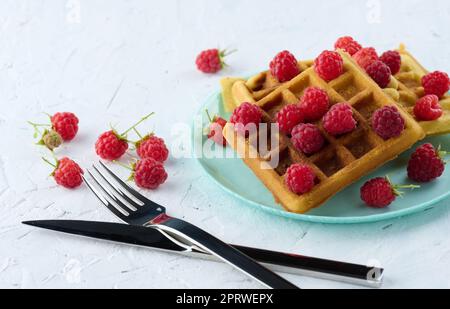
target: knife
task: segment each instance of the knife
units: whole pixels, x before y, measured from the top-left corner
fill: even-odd
[[[384,269],[380,268],[327,260],[300,255],[284,253],[241,246],[231,245],[235,248],[274,271],[291,274],[308,276],[377,288],[381,287],[384,275]],[[23,224],[44,229],[97,239],[137,246],[151,248],[164,252],[181,254],[209,260],[218,260],[215,257],[201,251],[189,251],[175,243],[155,229],[150,229],[145,227],[114,223],[64,220],[45,220],[41,221],[28,221]]]

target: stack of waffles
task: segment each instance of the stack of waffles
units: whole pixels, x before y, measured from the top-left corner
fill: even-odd
[[[293,146],[288,135],[279,132],[279,146],[270,150],[271,154],[279,156],[279,164],[272,168],[267,162],[272,157],[261,153],[249,141],[252,137],[237,134],[232,124],[228,124],[224,130],[224,136],[233,149],[237,151],[246,164],[271,192],[277,202],[290,212],[304,213],[323,204],[338,192],[389,161],[394,159],[427,135],[441,134],[450,132],[450,99],[448,95],[444,96],[440,102],[444,112],[442,117],[434,121],[417,121],[414,117],[413,109],[416,101],[425,94],[420,81],[427,72],[402,46],[399,50],[402,58],[402,65],[399,73],[393,77],[388,89],[381,89],[347,53],[341,50],[338,51],[344,62],[344,74],[334,80],[328,82],[319,77],[314,69],[314,61],[303,61],[298,63],[301,73],[288,82],[280,83],[268,72],[261,73],[249,79],[227,78],[222,81],[223,99],[226,110],[231,112],[245,101],[259,106],[264,112],[263,123],[276,123],[276,114],[288,104],[298,104],[305,90],[311,86],[320,88],[326,91],[332,104],[347,102],[352,106],[354,116],[358,123],[357,129],[350,133],[335,137],[326,132],[321,121],[315,123],[326,140],[326,146],[320,151],[310,156],[304,154]],[[371,120],[373,112],[385,106],[396,106],[405,122],[405,129],[399,137],[384,140],[375,133],[371,126]],[[293,193],[285,184],[286,170],[294,163],[305,164],[312,168],[317,177],[316,184],[310,192],[300,195]],[[249,156],[249,153],[258,153],[258,156]]]

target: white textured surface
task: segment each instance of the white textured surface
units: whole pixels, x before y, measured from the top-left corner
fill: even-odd
[[[290,49],[303,58],[314,57],[341,35],[352,34],[367,45],[374,45],[380,50],[394,48],[402,40],[431,69],[450,71],[449,26],[450,5],[448,1],[371,1],[226,1],[130,1],[71,0],[67,1],[37,0],[2,0],[0,4],[0,238],[0,288],[145,288],[257,288],[261,286],[232,270],[228,266],[56,234],[21,226],[21,220],[54,218],[115,221],[85,188],[71,192],[56,187],[48,176],[49,170],[38,157],[46,153],[32,144],[32,133],[25,120],[46,118],[41,112],[73,111],[81,117],[81,129],[78,138],[59,151],[58,155],[68,154],[87,167],[95,158],[93,145],[98,134],[107,128],[109,122],[118,122],[123,127],[147,111],[158,112],[151,124],[159,135],[171,140],[171,123],[180,122],[189,124],[193,113],[208,94],[217,88],[220,77],[226,75],[242,75],[265,67],[272,56],[281,49]],[[360,263],[377,260],[386,266],[386,288],[450,287],[450,213],[448,199],[435,209],[413,217],[369,225],[349,226],[331,226],[301,223],[270,216],[240,204],[210,182],[192,159],[172,160],[168,163],[169,181],[162,189],[147,194],[170,208],[172,214],[182,217],[230,242]],[[195,71],[193,62],[200,49],[218,46],[238,48],[240,52],[229,58],[230,68],[216,76],[204,76]],[[295,282],[305,288],[347,287],[331,282],[288,276]]]

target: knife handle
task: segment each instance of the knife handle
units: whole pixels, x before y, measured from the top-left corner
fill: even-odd
[[[276,271],[294,274],[307,275],[311,275],[318,278],[328,279],[373,287],[381,287],[384,275],[384,269],[380,267],[373,267],[356,264],[335,261],[299,255],[266,250],[235,245],[231,245],[236,249],[257,260],[261,263]]]
[[[163,216],[152,222],[147,226],[159,229],[170,234],[175,237],[179,238],[186,244],[187,242],[200,248],[210,253],[244,273],[252,277],[270,288],[277,289],[297,289],[299,288],[285,279],[271,271],[243,253],[218,239],[210,234],[195,226],[185,221],[167,216]]]

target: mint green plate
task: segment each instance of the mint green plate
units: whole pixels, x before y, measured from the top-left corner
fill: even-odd
[[[408,184],[412,182],[407,178],[406,169],[407,163],[412,151],[416,148],[417,144],[413,149],[405,153],[398,158],[339,193],[322,206],[305,214],[296,214],[287,212],[279,205],[275,203],[272,195],[242,161],[238,158],[231,158],[197,157],[198,162],[215,183],[236,198],[242,201],[243,205],[255,207],[272,214],[283,217],[308,222],[331,224],[350,224],[374,222],[401,217],[429,210],[437,203],[450,196],[450,168],[447,168],[443,176],[439,179],[431,183],[421,185],[421,188],[413,191],[406,190],[404,197],[398,199],[386,209],[373,209],[364,205],[360,198],[360,188],[368,180],[374,177],[389,175],[393,182],[399,184]],[[215,93],[205,103],[196,115],[196,119],[203,115],[203,126],[206,127],[208,122],[205,116],[205,109],[209,110],[211,114],[217,114],[229,120],[229,114],[225,113],[222,107],[222,101],[220,93]],[[442,145],[442,149],[450,149],[450,135],[429,138],[419,143],[431,142],[435,145]],[[206,139],[203,135],[201,130],[194,130],[194,151],[199,149],[196,145],[202,145]],[[233,152],[229,147],[223,151],[219,145],[216,150],[232,156]],[[202,125],[197,120],[197,129]]]

